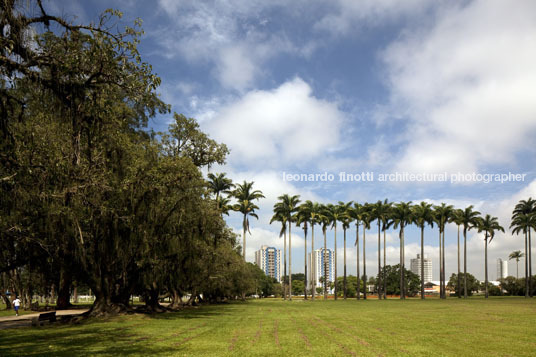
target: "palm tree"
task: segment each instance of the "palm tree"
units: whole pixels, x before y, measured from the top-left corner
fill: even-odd
[[[386,199],[382,202],[380,199],[375,205],[374,203],[372,211],[373,216],[372,220],[377,220],[378,232],[378,279],[377,283],[378,287],[378,299],[381,299],[382,293],[382,280],[384,281],[386,279],[382,279],[381,258],[381,236],[380,234],[382,223],[384,232],[385,232],[386,221],[389,214],[391,208],[391,204]],[[384,242],[384,266],[385,264],[385,240]]]
[[[260,190],[253,190],[253,186],[254,182],[248,182],[244,181],[243,184],[237,184],[235,190],[233,190],[232,195],[237,199],[238,203],[234,205],[233,210],[243,213],[243,258],[245,261],[246,247],[246,231],[250,233],[249,216],[259,219],[255,211],[255,210],[260,208],[252,202],[255,200],[258,200],[265,197]]]
[[[444,253],[445,247],[445,226],[448,222],[451,216],[454,209],[453,205],[447,205],[443,203],[439,206],[434,206],[434,219],[438,226],[439,230],[439,242],[440,282],[440,297],[444,300],[446,297],[445,270],[445,257]]]
[[[434,217],[433,215],[432,204],[422,202],[418,205],[413,206],[414,223],[421,229],[421,252],[420,256],[421,260],[421,299],[425,299],[424,290],[424,229],[427,224],[433,227]]]
[[[220,194],[225,193],[230,194],[231,190],[234,186],[231,179],[225,177],[225,173],[214,174],[212,173],[208,173],[208,184],[209,188],[215,195],[215,200],[219,203]]]
[[[361,219],[363,226],[363,273],[364,293],[364,297],[365,301],[367,298],[367,285],[366,262],[366,230],[371,228],[370,224],[372,220],[372,211],[373,207],[370,203],[366,203],[362,206]]]
[[[286,244],[286,228],[287,218],[286,214],[282,211],[277,203],[274,206],[274,216],[271,218],[270,223],[271,225],[275,221],[281,222],[282,226],[280,232],[279,237],[284,236],[284,259],[283,266],[284,264],[283,281],[282,283],[283,287],[283,297],[285,301],[287,297],[287,286],[286,282],[287,270],[287,266],[286,251],[287,253]]]
[[[339,202],[339,208],[342,213],[342,218],[339,220],[341,221],[344,234],[344,263],[343,286],[343,297],[345,301],[347,298],[347,275],[346,252],[346,232],[349,227],[352,220],[350,213],[352,202],[345,203],[343,202]]]
[[[513,251],[509,256],[509,260],[516,259],[516,279],[520,279],[518,277],[518,266],[519,260],[525,255],[519,250],[515,251]]]
[[[334,230],[334,299],[337,300],[337,295],[338,291],[336,281],[337,283],[337,226],[337,222],[342,220],[345,213],[341,208],[341,206],[339,205],[328,204],[326,207],[327,209],[325,213],[327,217],[330,222],[331,226]]]
[[[288,276],[289,280],[288,284],[289,290],[289,300],[292,300],[292,284],[291,261],[291,229],[292,223],[296,218],[294,214],[298,208],[299,199],[299,195],[295,195],[291,196],[287,194],[278,197],[279,200],[274,207],[277,206],[278,211],[279,209],[287,218],[288,230],[289,248],[288,246],[289,258],[289,271]]]
[[[479,218],[480,212],[476,211],[473,211],[473,205],[471,205],[462,210],[461,209],[460,221],[463,226],[464,244],[464,298],[467,299],[467,248],[466,244],[467,236],[467,231],[473,228],[477,227],[478,222]]]
[[[311,242],[311,250],[312,252],[311,257],[313,258],[314,254],[314,227],[316,223],[320,223],[321,206],[319,203],[315,202],[310,205],[311,221],[311,229],[312,233]],[[312,291],[312,300],[315,300],[316,280],[315,281],[311,281]],[[311,261],[311,271],[313,268],[313,259]],[[315,272],[316,270],[316,261],[314,266]],[[308,204],[309,200],[305,203]]]
[[[485,232],[485,236],[484,240],[485,244],[485,298],[488,298],[489,294],[488,293],[488,261],[487,257],[488,257],[487,253],[488,245],[494,237],[496,231],[500,231],[504,232],[504,227],[500,226],[497,217],[493,217],[488,214],[485,217],[478,220],[478,231],[479,233],[483,231]]]
[[[330,221],[327,215],[329,210],[325,205],[321,205],[320,208],[319,222],[321,225],[324,239],[323,258],[322,256],[323,266],[323,284],[324,300],[327,300],[327,285],[328,280],[327,245],[327,238],[326,234],[327,228],[330,223]]]
[[[391,218],[390,215],[393,203],[389,202],[386,198],[383,203],[384,207],[383,206],[381,216],[382,220],[383,242],[383,263],[384,269],[386,266],[386,234],[387,228],[390,223]],[[386,291],[387,289],[387,280],[385,276],[383,276],[383,291],[384,299],[387,299]]]
[[[304,296],[305,300],[307,300],[307,239],[308,225],[312,223],[312,209],[313,203],[309,200],[302,204],[298,207],[297,220],[297,225],[299,226],[303,223],[304,237],[304,287],[305,285]]]
[[[461,271],[460,266],[460,227],[463,223],[462,216],[463,218],[463,210],[459,209],[455,209],[452,214],[451,217],[450,222],[456,223],[457,227],[457,266],[458,270],[456,282],[457,282],[457,292],[458,298],[461,298],[460,289],[461,284],[460,279],[460,275]]]
[[[354,203],[354,207],[348,207],[347,214],[351,220],[355,221],[356,229],[356,238],[355,242],[356,250],[356,274],[357,278],[356,297],[358,301],[360,298],[360,271],[359,264],[360,266],[359,257],[360,253],[359,244],[359,226],[362,219],[363,213],[364,215],[364,210],[362,205],[358,203]]]
[[[528,200],[521,200],[515,207],[513,213],[513,217],[520,214],[536,215],[536,201],[530,197]],[[532,247],[531,241],[531,226],[528,229],[528,255],[526,254],[528,258],[529,294],[532,298],[532,272],[531,245]],[[532,228],[536,229],[534,226]]]
[[[518,234],[522,231],[525,237],[525,297],[529,298],[530,294],[529,292],[530,286],[528,273],[529,275],[528,261],[530,257],[528,255],[528,237],[527,232],[532,228],[536,228],[536,218],[535,214],[527,214],[519,212],[514,212],[510,228],[513,234]]]
[[[391,212],[391,217],[392,221],[390,222],[389,226],[393,225],[395,229],[399,228],[400,250],[400,293],[401,291],[400,299],[405,299],[405,267],[404,234],[404,227],[413,222],[413,213],[411,204],[411,200],[410,202],[402,202],[395,204]]]

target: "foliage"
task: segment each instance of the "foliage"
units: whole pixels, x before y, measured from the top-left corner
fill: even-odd
[[[459,277],[460,281],[461,290],[459,293],[457,290],[458,285],[457,282],[457,274],[452,274],[449,280],[447,285],[450,289],[455,291],[455,295],[458,296],[461,294],[463,295],[464,273],[460,273]],[[472,274],[468,273],[466,274],[467,280],[467,292],[468,296],[472,296],[474,292],[478,292],[480,287],[480,283]]]

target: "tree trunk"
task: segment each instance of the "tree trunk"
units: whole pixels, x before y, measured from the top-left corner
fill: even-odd
[[[359,246],[359,225],[360,224],[356,223],[356,267],[357,281],[356,296],[357,300],[360,300],[360,287],[361,281],[360,276],[359,257],[360,253]]]
[[[488,290],[488,264],[487,253],[488,243],[487,238],[488,240],[488,235],[486,231],[485,236],[485,298],[488,298],[489,295]]]
[[[383,233],[384,233],[383,236],[383,264],[385,270],[386,265],[386,231],[384,228]],[[383,281],[383,290],[384,300],[387,299],[386,294],[386,281],[385,272],[384,270]]]
[[[312,291],[311,292],[313,302],[315,299],[316,287],[316,283],[317,279],[313,279],[313,277],[317,271],[316,266],[316,260],[313,265],[314,249],[314,223],[312,223],[311,228],[312,232],[311,243],[311,268],[310,266],[311,272],[311,276],[310,283],[312,287]],[[314,265],[314,269],[313,271],[313,267]]]
[[[334,300],[337,300],[337,295],[338,291],[337,286],[337,236],[337,226],[335,221],[334,232]]]
[[[466,237],[466,229],[464,225],[464,228],[464,271],[464,299],[468,298],[467,297],[467,256]]]
[[[245,255],[246,253],[246,225],[247,219],[245,214],[244,213],[243,224],[243,256],[244,262],[246,259]]]
[[[304,299],[307,300],[307,230],[305,227],[304,232],[304,278]]]
[[[401,226],[400,233],[400,298],[401,300],[405,299],[404,278],[404,231],[403,226]]]
[[[60,276],[58,294],[57,302],[56,307],[57,310],[64,310],[69,308],[72,306],[70,302],[70,292],[72,281],[72,276],[70,272],[66,269],[63,266],[60,271]]]
[[[528,262],[529,258],[528,253],[528,249],[527,245],[528,243],[527,238],[527,234],[525,231],[525,297],[528,298],[529,296],[529,285],[528,266]]]
[[[458,298],[461,298],[461,293],[460,286],[461,288],[460,281],[460,226],[458,225],[457,244],[457,265],[458,269],[457,282],[457,294]]]
[[[440,292],[440,298],[444,297],[443,296],[442,274],[442,249],[441,230],[441,223],[440,221],[439,232],[439,270]]]
[[[442,238],[442,288],[443,294],[442,298],[445,299],[446,299],[446,281],[445,270],[446,272],[445,265],[445,228],[443,229]]]
[[[11,302],[7,295],[6,295],[2,292],[0,292],[0,296],[4,301],[5,306],[6,304],[5,310],[11,310],[12,306]]]
[[[533,297],[532,280],[532,268],[531,249],[531,229],[529,226],[528,235],[528,256],[529,264],[528,262],[529,270],[529,296],[532,297]]]
[[[424,284],[424,222],[423,225],[421,227],[421,299],[425,299]]]
[[[344,262],[343,281],[343,297],[345,301],[347,299],[347,295],[346,291],[347,287],[347,275],[346,256],[346,229],[344,227]]]
[[[324,276],[323,280],[324,292],[324,300],[327,300],[327,284],[328,276],[327,278],[328,273],[327,252],[327,242],[326,233],[324,230],[324,243],[323,260]]]
[[[289,215],[289,225],[288,229],[289,233],[289,301],[293,300],[292,299],[292,290],[291,263],[291,222],[291,218]]]
[[[286,228],[286,224],[285,222],[284,239],[284,268],[283,287],[283,296],[285,301],[287,298],[287,290],[288,286],[287,285],[287,256],[286,258],[287,251],[287,247]]]
[[[366,265],[366,227],[364,223],[363,234],[363,273],[364,291],[363,290],[364,297],[363,295],[365,301],[367,298],[367,284]]]
[[[78,303],[78,293],[77,286],[75,286],[73,290],[73,301],[74,303]]]
[[[381,278],[382,274],[381,265],[381,245],[380,226],[380,220],[378,217],[378,277],[377,286],[378,300],[381,300],[381,283],[382,279]]]

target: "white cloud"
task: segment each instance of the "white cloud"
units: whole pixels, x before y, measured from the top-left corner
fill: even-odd
[[[399,162],[398,169],[408,171],[475,171],[487,164],[511,164],[518,152],[529,149],[525,143],[533,141],[536,130],[536,93],[534,89],[536,82],[536,46],[536,23],[532,14],[536,13],[536,3],[529,1],[518,1],[514,3],[499,1],[474,1],[464,6],[458,6],[438,12],[437,20],[431,28],[405,32],[401,38],[387,48],[381,57],[387,66],[388,82],[392,96],[392,109],[409,119],[404,137],[408,145]]]
[[[310,86],[302,80],[298,78],[283,84],[273,91],[251,91],[235,102],[223,107],[206,125],[207,131],[216,139],[227,144],[231,150],[231,161],[245,163],[251,166],[264,167],[285,167],[281,164],[302,162],[316,158],[325,152],[337,147],[344,115],[338,110],[337,105],[314,97]]]

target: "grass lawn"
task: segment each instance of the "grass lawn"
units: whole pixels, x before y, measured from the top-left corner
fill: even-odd
[[[471,298],[465,301],[452,298],[445,301],[430,299],[423,302],[418,300],[318,301],[314,302],[298,300],[287,302],[276,299],[269,299],[202,307],[181,312],[152,315],[131,315],[89,320],[77,325],[60,325],[0,330],[0,355],[127,355],[245,355],[330,355],[334,356],[445,355],[457,356],[462,355],[480,356],[499,355],[536,356],[536,299],[496,297],[485,300],[481,298]]]

